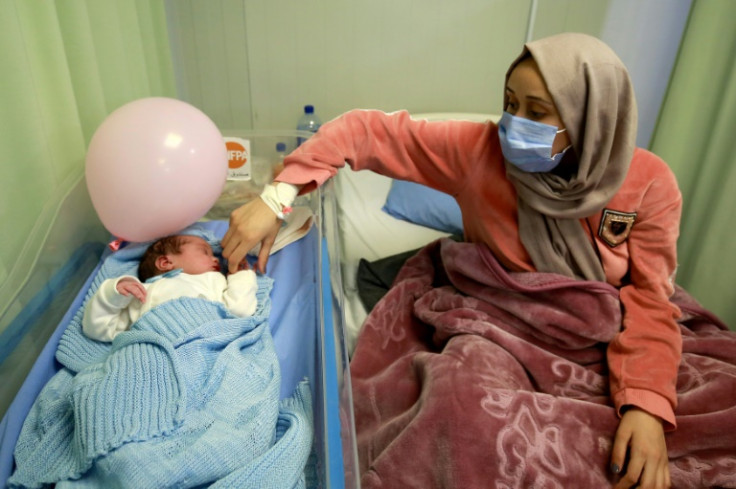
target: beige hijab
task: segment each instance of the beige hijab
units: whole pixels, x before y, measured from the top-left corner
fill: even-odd
[[[605,275],[600,261],[579,220],[600,211],[619,189],[625,178],[634,152],[637,126],[637,112],[633,88],[626,68],[613,51],[600,40],[584,34],[564,33],[528,43],[509,69],[506,78],[520,61],[530,54],[536,62],[571,140],[578,167],[577,173],[567,180],[551,173],[526,173],[506,161],[507,174],[517,190],[520,234],[521,240],[539,271],[552,272],[583,279],[605,281]]]

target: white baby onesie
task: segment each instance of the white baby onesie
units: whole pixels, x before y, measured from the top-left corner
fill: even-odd
[[[181,272],[172,276],[160,276],[142,285],[146,288],[146,301],[142,303],[131,295],[126,297],[116,291],[117,283],[124,277],[119,277],[105,280],[86,306],[82,324],[84,333],[90,338],[101,341],[112,341],[117,334],[127,330],[145,313],[158,305],[170,300],[183,297],[200,298],[224,303],[230,312],[239,317],[246,317],[255,313],[257,305],[256,291],[258,287],[254,270],[243,270],[227,276],[215,271],[192,275]],[[134,276],[124,276],[137,280]]]

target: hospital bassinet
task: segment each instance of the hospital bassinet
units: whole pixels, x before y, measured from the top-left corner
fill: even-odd
[[[275,280],[271,295],[272,307],[269,323],[281,369],[281,397],[287,397],[303,377],[309,378],[313,398],[314,444],[308,467],[312,476],[306,480],[313,487],[357,487],[355,445],[348,371],[348,354],[343,329],[343,303],[335,194],[329,183],[320,190],[298,199],[297,205],[308,206],[314,214],[314,224],[308,235],[272,255],[267,274]],[[13,469],[13,453],[22,424],[43,386],[60,368],[55,353],[63,332],[84,300],[87,291],[102,263],[111,253],[101,241],[84,244],[60,270],[51,276],[41,291],[20,312],[8,311],[2,321],[7,325],[0,334],[0,358],[7,409],[0,425],[0,481],[5,484]],[[276,142],[285,142],[290,150],[295,146],[298,133],[294,131],[224,131],[225,135],[242,137],[250,142],[252,159],[260,168],[262,179],[264,169],[277,163]],[[226,216],[234,206],[257,194],[261,182],[229,183],[202,225],[221,236],[227,228]],[[39,326],[50,334],[28,373],[13,370],[11,365],[34,349],[28,344],[40,342],[28,334],[38,335]],[[80,280],[79,275],[86,265],[88,274]],[[82,182],[78,193],[87,192]],[[60,321],[61,311],[71,302]],[[43,260],[38,260],[37,267],[43,266]],[[52,232],[48,240],[55,240]]]

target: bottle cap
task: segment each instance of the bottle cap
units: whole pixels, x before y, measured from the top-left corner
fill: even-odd
[[[305,105],[304,108],[304,112],[308,114],[310,114],[314,112],[314,106],[312,105]]]
[[[286,150],[286,144],[283,142],[278,142],[276,145],[276,151],[279,152],[285,152]]]

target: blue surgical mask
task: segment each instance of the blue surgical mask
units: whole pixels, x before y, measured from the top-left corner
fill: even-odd
[[[505,111],[499,122],[499,137],[502,151],[505,159],[523,171],[528,172],[549,172],[557,166],[570,146],[556,155],[552,155],[552,146],[556,135],[566,130],[564,129],[559,130],[554,126],[515,116]]]

